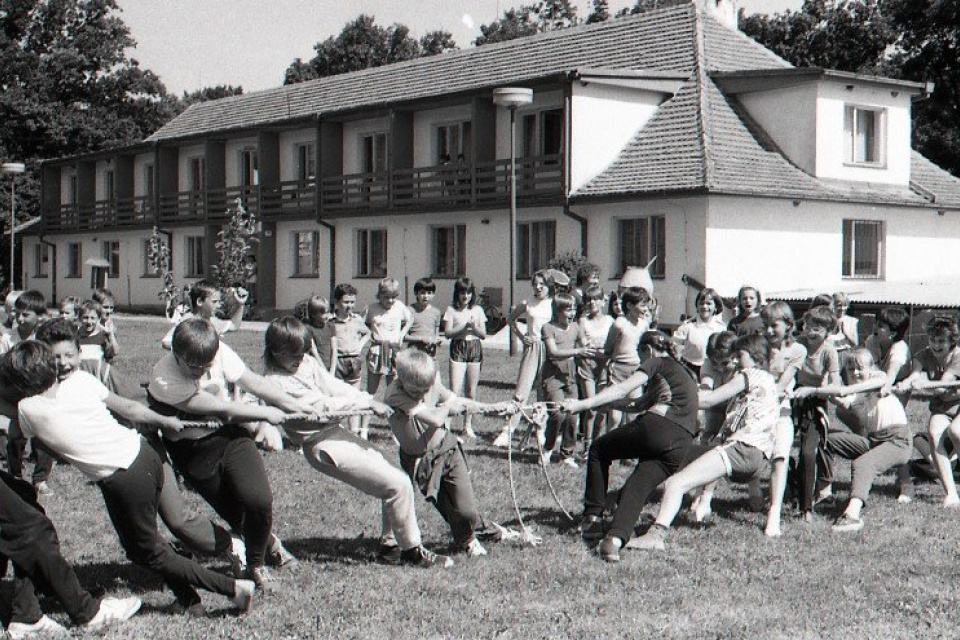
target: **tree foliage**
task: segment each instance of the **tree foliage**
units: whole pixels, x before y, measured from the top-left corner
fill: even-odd
[[[212,87],[207,87],[190,92],[185,91],[179,101],[179,106],[180,110],[185,109],[193,104],[213,100],[240,95],[244,94],[242,86],[226,85],[217,85]]]
[[[500,18],[488,24],[480,26],[480,35],[473,41],[476,46],[501,42],[576,25],[580,23],[575,5],[569,0],[539,0],[533,4],[507,9]]]
[[[305,63],[300,57],[294,60],[285,72],[284,84],[290,84],[384,65],[428,55],[435,55],[457,48],[450,32],[439,30],[429,32],[419,40],[412,37],[409,28],[402,24],[395,24],[385,28],[376,24],[374,15],[360,14],[357,18],[346,24],[338,35],[329,37],[315,45],[316,56]]]

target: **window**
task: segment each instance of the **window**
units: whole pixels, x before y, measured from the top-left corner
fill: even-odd
[[[472,138],[471,124],[468,120],[464,122],[440,125],[437,130],[437,163],[442,164],[447,161],[455,162],[461,159],[466,163],[471,158]]]
[[[205,159],[201,157],[188,158],[187,190],[193,192],[199,192],[203,190],[205,186]]]
[[[118,278],[120,270],[120,245],[119,241],[110,240],[102,242],[102,256],[109,264],[107,274],[107,278]]]
[[[204,247],[205,237],[201,236],[189,236],[185,238],[186,245],[185,268],[185,273],[186,277],[191,277],[200,278],[204,277],[205,270]]]
[[[619,220],[620,251],[619,274],[624,273],[627,267],[632,266],[644,267],[649,264],[651,260],[656,259],[649,269],[650,277],[655,278],[665,278],[665,216],[651,216],[640,218]]]
[[[294,276],[301,277],[317,277],[319,274],[319,262],[318,257],[319,235],[317,231],[294,232],[294,239],[296,258]]]
[[[433,229],[433,254],[434,258],[433,273],[434,277],[459,277],[465,275],[466,271],[465,249],[466,245],[466,225],[461,225],[443,227],[437,227]]]
[[[259,181],[258,151],[254,148],[247,148],[240,151],[239,166],[239,180],[238,184],[243,187],[258,185]]]
[[[357,277],[385,277],[387,272],[387,229],[378,229],[370,230],[362,229],[357,231]]]
[[[104,174],[104,200],[111,202],[115,201],[115,175],[113,170],[107,170]]]
[[[842,227],[843,252],[842,259],[842,276],[846,278],[882,278],[883,230],[883,225],[882,221],[860,220],[843,220]]]
[[[144,165],[143,170],[143,183],[144,185],[143,194],[147,197],[148,201],[152,201],[155,193],[155,181],[154,166],[152,163]]]
[[[361,170],[366,173],[385,172],[387,167],[387,135],[384,133],[365,134],[362,138],[362,159],[363,165]]]
[[[41,278],[45,278],[49,277],[49,246],[42,243],[37,243],[34,247],[34,256],[35,262],[34,277]]]
[[[67,192],[66,197],[67,200],[65,204],[77,204],[78,184],[77,174],[73,173],[69,175]]]
[[[517,263],[517,278],[528,278],[536,271],[548,267],[548,262],[555,252],[556,221],[544,221],[518,224]]]
[[[66,278],[78,278],[82,277],[82,245],[79,243],[68,243],[67,248],[67,253]]]
[[[297,180],[304,185],[313,183],[316,175],[316,162],[315,145],[312,143],[303,143],[296,146],[295,150],[296,156],[295,161],[297,169]]]
[[[564,122],[562,109],[553,109],[524,115],[521,122],[522,127],[520,155],[525,158],[539,156],[561,154],[563,146],[563,138]]]
[[[884,164],[883,136],[884,110],[861,108],[847,105],[845,111],[844,138],[845,142],[844,159],[846,163],[861,164]]]

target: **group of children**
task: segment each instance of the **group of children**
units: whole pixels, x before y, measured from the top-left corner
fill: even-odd
[[[473,557],[487,554],[482,542],[499,540],[505,530],[480,515],[460,439],[450,428],[451,416],[464,415],[463,436],[475,437],[471,416],[480,412],[512,417],[494,444],[508,444],[533,389],[548,407],[542,463],[555,458],[575,468],[577,439],[584,438],[587,464],[582,531],[607,561],[618,561],[621,548],[661,549],[685,494],[695,492],[694,518],[707,518],[714,486],[722,478],[751,483],[751,500],[760,501],[759,478],[770,469],[770,501],[765,534],[778,537],[784,495],[789,485],[805,520],[831,491],[831,459],[837,455],[854,460],[851,497],[833,529],[850,532],[863,527],[861,512],[876,476],[896,466],[902,475],[901,502],[911,500],[908,463],[915,445],[926,444],[946,494],[944,506],[960,506],[950,460],[954,442],[960,441],[960,351],[956,321],[938,316],[927,325],[928,347],[912,359],[905,338],[910,316],[897,307],[880,311],[875,334],[862,346],[842,293],[809,309],[798,324],[786,302],[763,304],[758,290],[744,286],[738,297],[739,314],[727,325],[722,324],[723,299],[709,288],[697,295],[696,314],[670,335],[655,329],[658,306],[644,278],[625,278],[616,292],[606,296],[595,272],[575,289],[563,273],[546,270],[532,276],[533,298],[510,312],[510,328],[522,339],[523,351],[512,403],[486,404],[476,401],[487,321],[471,279],[457,279],[450,305],[442,313],[432,304],[437,288],[428,278],[414,284],[415,305],[404,306],[396,279],[380,280],[376,302],[358,314],[356,289],[347,283],[335,287],[333,308],[319,295],[303,302],[296,314],[271,321],[265,333],[263,376],[250,370],[221,337],[239,327],[243,315],[217,320],[221,291],[204,281],[191,288],[191,308],[163,340],[164,354],[150,376],[147,407],[117,394],[106,366],[118,351],[111,295],[85,304],[69,298],[52,314],[38,292],[24,292],[13,302],[16,323],[3,340],[0,376],[4,414],[13,419],[9,460],[22,460],[22,437],[34,438],[38,450],[72,464],[99,487],[121,543],[131,560],[160,574],[174,593],[178,611],[202,614],[197,588],[225,595],[243,610],[273,580],[266,564],[291,567],[297,562],[272,531],[272,493],[257,446],[282,449],[284,436],[301,448],[308,465],[382,502],[381,561],[424,567],[451,567],[454,560],[422,546],[413,493],[415,486],[448,522],[457,549]],[[65,572],[54,538],[33,553],[47,560],[39,563],[0,548],[15,564],[18,580],[49,581],[47,564]],[[43,538],[50,522],[36,516],[36,495],[26,491],[26,508],[0,510],[0,526]],[[228,554],[235,574],[227,577],[175,552],[156,530],[157,514],[184,546],[201,555]],[[931,415],[927,436],[915,444],[903,408],[910,393],[929,395]],[[367,439],[370,416],[384,418],[399,447],[399,470]],[[204,517],[186,518],[176,475],[183,477],[228,526]],[[16,633],[52,628],[24,588],[24,605],[15,609]],[[644,506],[661,483],[665,490],[656,523],[639,539],[632,534]],[[637,466],[612,501],[607,492],[611,462],[636,459]],[[450,340],[449,389],[441,383],[435,358],[443,334]],[[107,622],[134,614],[136,605],[107,600]],[[11,463],[3,486],[21,492],[20,468]],[[83,623],[98,616],[89,604],[73,618]],[[828,401],[844,428],[829,420]],[[242,309],[243,291],[235,291],[233,303]],[[796,438],[799,442],[797,461],[789,459]]]

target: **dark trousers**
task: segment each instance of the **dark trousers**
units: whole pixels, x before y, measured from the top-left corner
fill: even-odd
[[[194,587],[229,596],[234,594],[236,581],[222,574],[214,572],[176,553],[170,544],[161,539],[157,526],[158,503],[163,484],[163,472],[161,460],[153,449],[142,441],[139,455],[129,468],[117,470],[107,478],[98,482],[109,515],[123,548],[131,561],[159,574],[171,589],[181,605],[190,606],[199,602],[200,598]]]
[[[20,479],[23,475],[23,464],[26,454],[27,441],[31,440],[31,449],[36,460],[31,479],[32,484],[36,486],[49,478],[54,464],[54,456],[36,439],[29,439],[23,436],[14,418],[11,423],[6,445],[8,470],[14,476]]]
[[[261,456],[253,440],[239,427],[227,426],[207,437],[197,440],[163,440],[175,467],[184,477],[189,485],[236,531],[242,531],[246,549],[248,565],[252,567],[262,566],[272,530],[272,494]]]
[[[797,423],[797,430],[800,435],[800,447],[796,477],[796,484],[801,511],[812,511],[816,493],[829,485],[832,480],[832,471],[831,458],[826,449],[827,437],[829,427],[826,410],[826,402],[821,399],[808,398],[795,404],[794,411]]]
[[[61,554],[56,530],[36,500],[36,493],[29,484],[0,470],[0,554],[4,559],[2,563],[5,570],[7,557],[14,563],[15,577],[10,622],[34,623],[43,616],[35,591],[36,586],[53,595],[76,624],[84,624],[92,619],[99,610],[99,601],[81,586],[73,570]]]
[[[684,462],[687,448],[693,441],[693,435],[675,422],[653,413],[645,413],[635,420],[611,431],[594,441],[589,450],[584,501],[584,515],[602,515],[609,479],[609,467],[614,460],[627,459],[638,459],[638,463],[621,490],[618,504],[609,534],[628,540],[632,537],[633,529],[645,505],[656,488],[667,478],[678,470]]]
[[[550,411],[545,432],[545,442],[544,447],[545,451],[553,451],[558,435],[560,439],[560,455],[565,458],[573,456],[576,446],[576,421],[573,414],[560,410]]]
[[[418,479],[417,474],[418,457],[404,455],[401,451],[400,461],[401,466],[410,476],[414,485],[419,487],[427,500],[435,505],[442,517],[449,525],[456,544],[463,547],[475,536],[475,532],[484,530],[485,525],[478,509],[467,462],[460,447],[456,446],[442,454],[432,461],[432,471],[429,479]]]

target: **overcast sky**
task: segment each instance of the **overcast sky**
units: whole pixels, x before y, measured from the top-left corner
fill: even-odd
[[[168,89],[176,93],[219,84],[241,85],[247,92],[281,85],[285,68],[296,58],[310,59],[314,55],[313,44],[339,32],[345,24],[362,12],[374,15],[378,25],[385,26],[398,22],[408,25],[415,36],[440,28],[449,30],[460,47],[465,49],[479,33],[478,25],[493,21],[506,7],[525,3],[506,0],[119,0],[121,15],[138,44],[129,54],[162,78]],[[803,0],[740,0],[747,13],[780,11],[786,8],[798,9]],[[610,0],[611,11],[633,4],[633,0]],[[585,17],[591,4],[589,0],[575,0],[581,15]]]

